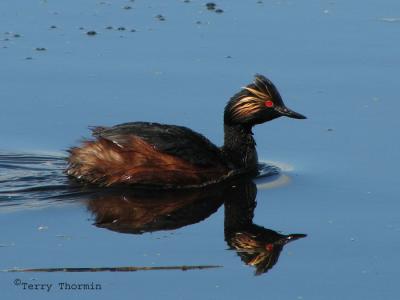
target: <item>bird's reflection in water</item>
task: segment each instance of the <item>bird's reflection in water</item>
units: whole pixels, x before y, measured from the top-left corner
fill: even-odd
[[[283,235],[269,229],[253,224],[254,211],[256,206],[257,187],[250,179],[244,181],[234,182],[224,186],[220,185],[205,189],[174,191],[156,191],[117,189],[110,189],[93,194],[88,203],[88,209],[93,213],[96,226],[118,232],[138,234],[162,230],[171,230],[200,222],[216,212],[221,205],[225,204],[225,218],[224,227],[225,239],[230,249],[234,249],[244,263],[255,268],[255,275],[264,274],[275,265],[284,246],[289,242],[307,236],[303,234],[295,234]]]
[[[295,234],[283,235],[273,230],[262,227],[253,223],[254,212],[256,205],[256,201],[257,189],[254,183],[251,181],[244,184],[240,184],[231,190],[231,195],[225,202],[225,225],[224,229],[225,235],[225,239],[231,249],[236,250],[241,259],[245,264],[255,267],[255,274],[258,275],[265,273],[273,267],[277,262],[280,254],[284,246],[289,242],[307,236],[304,234]]]
[[[218,210],[223,203],[223,190],[215,188],[209,189],[166,191],[162,191],[115,189],[98,192],[88,201],[88,208],[94,215],[96,226],[119,232],[137,234],[162,230],[171,230],[179,228],[202,221]]]

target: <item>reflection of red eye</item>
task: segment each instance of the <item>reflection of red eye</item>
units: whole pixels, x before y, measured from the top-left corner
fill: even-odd
[[[265,247],[267,251],[271,252],[273,249],[273,244],[267,244]]]
[[[267,107],[273,107],[274,105],[274,103],[272,101],[268,100],[269,101],[265,101],[264,105]]]

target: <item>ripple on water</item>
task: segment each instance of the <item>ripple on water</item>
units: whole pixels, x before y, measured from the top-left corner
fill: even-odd
[[[284,172],[289,172],[293,170],[292,166],[281,162],[263,161],[265,162],[260,162],[258,167],[259,171],[259,175],[254,180],[257,185],[257,189],[268,189],[275,188],[286,185],[290,182],[290,177]]]
[[[67,179],[63,174],[66,164],[64,156],[60,155],[40,154],[28,154],[0,153],[0,206],[3,210],[6,207],[24,206],[35,207],[39,205],[48,205],[52,197],[59,196],[68,190],[68,184]]]

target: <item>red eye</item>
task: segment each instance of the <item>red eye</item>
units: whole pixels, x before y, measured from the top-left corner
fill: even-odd
[[[272,101],[268,100],[269,101],[265,101],[264,105],[267,107],[273,107],[274,105],[274,103]]]

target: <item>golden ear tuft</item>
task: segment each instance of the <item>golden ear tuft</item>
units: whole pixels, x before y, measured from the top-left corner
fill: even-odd
[[[271,96],[264,93],[266,92],[262,91],[261,91],[251,87],[245,87],[244,89],[248,91],[258,98],[263,99],[268,98]]]

